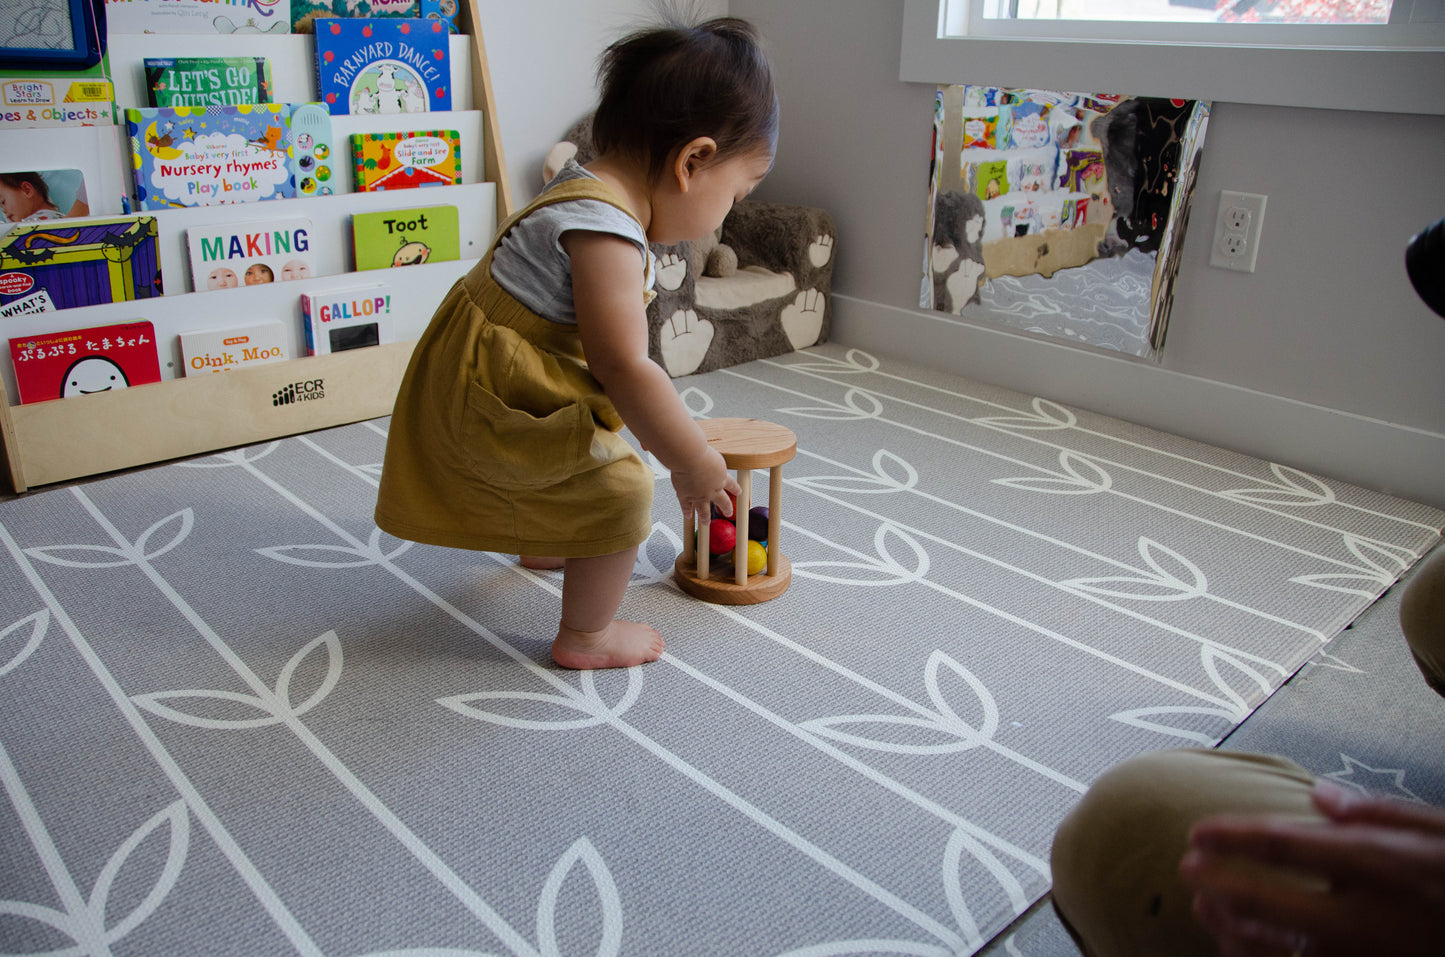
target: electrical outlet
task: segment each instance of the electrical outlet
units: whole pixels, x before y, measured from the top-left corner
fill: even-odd
[[[1212,266],[1253,273],[1255,269],[1266,200],[1266,196],[1226,190],[1222,191],[1210,259]]]

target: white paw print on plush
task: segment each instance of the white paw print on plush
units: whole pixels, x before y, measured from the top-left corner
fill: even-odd
[[[653,245],[657,298],[647,309],[654,357],[673,377],[708,371],[811,346],[826,339],[829,325],[831,276],[835,257],[835,229],[826,212],[817,208],[751,201],[738,202],[718,231],[701,239],[669,246]],[[580,122],[546,155],[543,174],[549,182],[571,158],[584,165],[593,159],[589,117]]]

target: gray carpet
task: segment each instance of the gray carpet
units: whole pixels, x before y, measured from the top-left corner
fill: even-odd
[[[743,609],[704,605],[669,582],[679,527],[660,468],[654,531],[622,612],[658,625],[670,643],[663,661],[624,672],[568,674],[547,663],[561,576],[526,572],[506,557],[408,545],[377,533],[370,518],[386,422],[364,423],[0,503],[0,951],[13,953],[430,955],[969,954],[984,946],[1047,892],[1051,830],[1093,777],[1139,751],[1223,739],[1439,540],[1440,512],[1026,396],[827,346],[679,381],[694,414],[763,417],[798,432],[800,456],[784,468],[783,551],[793,563],[794,584],[781,599]]]

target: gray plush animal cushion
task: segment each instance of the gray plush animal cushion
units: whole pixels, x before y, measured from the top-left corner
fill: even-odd
[[[651,246],[657,272],[656,299],[648,308],[650,356],[675,377],[718,369],[811,346],[827,339],[831,317],[831,292],[835,231],[831,218],[818,208],[746,201],[736,205],[717,234],[696,242]],[[569,157],[584,164],[596,157],[591,145],[591,116],[577,123],[548,155],[543,173],[548,181]]]

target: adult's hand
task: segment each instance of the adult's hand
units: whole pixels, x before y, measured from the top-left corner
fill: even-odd
[[[1190,848],[1179,866],[1182,879],[1195,893],[1195,913],[1219,944],[1222,957],[1273,957],[1302,954],[1314,957],[1377,954],[1407,957],[1442,953],[1445,901],[1445,810],[1384,799],[1354,795],[1329,782],[1319,782],[1311,795],[1315,808],[1325,816],[1325,822],[1308,823],[1265,816],[1217,816],[1200,821],[1190,833]]]

